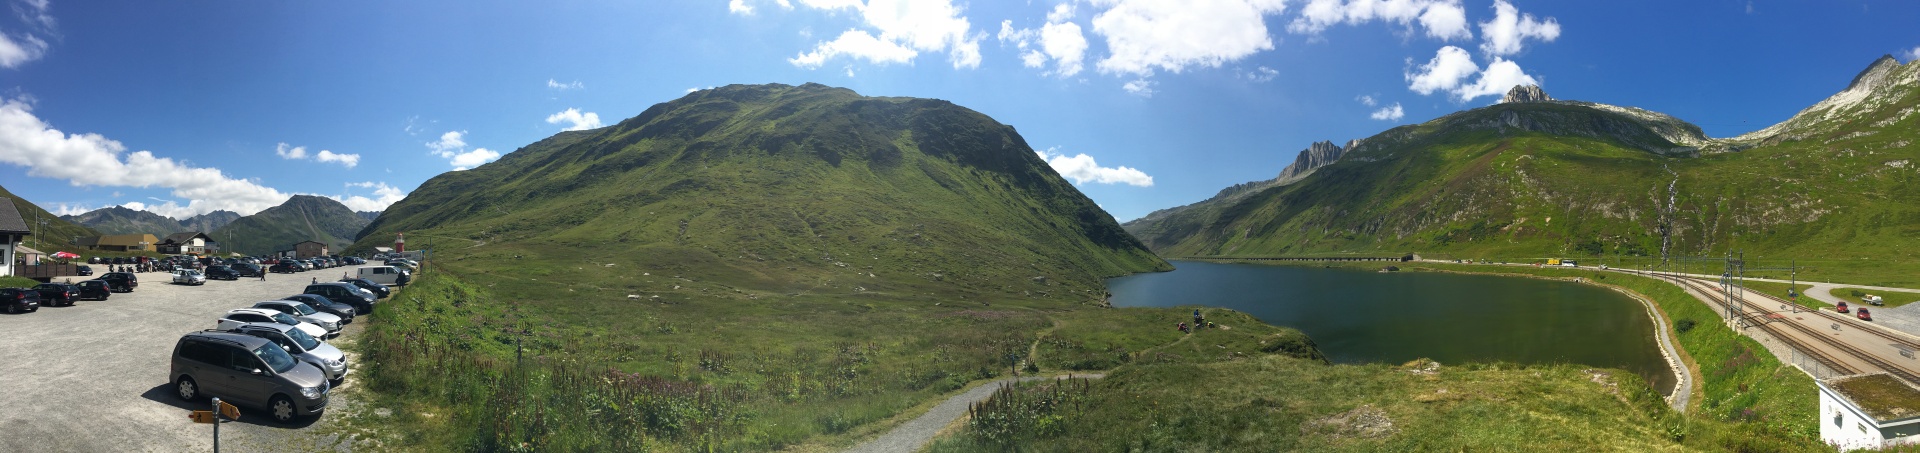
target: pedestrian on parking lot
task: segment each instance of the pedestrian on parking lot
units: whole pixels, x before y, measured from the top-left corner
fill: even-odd
[[[266,275],[268,272],[264,269],[262,269],[258,274],[260,281],[265,281],[266,279]]]
[[[311,283],[313,284],[317,284],[317,277],[313,277]]]

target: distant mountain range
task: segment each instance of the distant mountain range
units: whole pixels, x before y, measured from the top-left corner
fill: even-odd
[[[1733,138],[1708,138],[1696,126],[1666,115],[1635,108],[1553,99],[1537,87],[1517,87],[1502,103],[1447,115],[1421,124],[1397,127],[1338,147],[1326,141],[1307,148],[1274,179],[1234,185],[1206,201],[1155,212],[1126,224],[1126,229],[1164,256],[1262,256],[1341,252],[1364,253],[1434,252],[1454,256],[1515,256],[1708,254],[1740,249],[1752,254],[1861,258],[1915,258],[1910,238],[1920,235],[1920,184],[1920,123],[1920,65],[1882,57],[1842,91],[1779,124]]]
[[[295,195],[282,204],[232,221],[209,233],[212,238],[220,244],[223,251],[252,255],[257,255],[291,249],[293,244],[311,240],[329,244],[333,251],[338,252],[350,244],[358,231],[367,225],[368,221],[336,200],[320,196]]]
[[[241,217],[238,213],[222,210],[196,216],[180,221],[143,210],[135,210],[119,206],[111,206],[80,214],[60,217],[66,220],[87,226],[107,235],[132,234],[152,234],[162,237],[173,233],[193,231],[210,232]]]

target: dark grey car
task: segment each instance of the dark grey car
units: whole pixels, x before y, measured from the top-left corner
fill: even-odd
[[[188,401],[197,401],[208,396],[218,396],[234,404],[267,409],[268,416],[283,423],[305,416],[317,416],[323,412],[328,400],[329,387],[325,373],[319,368],[299,361],[278,345],[264,338],[228,332],[203,331],[186,334],[178,342],[171,359],[170,378],[177,396]]]

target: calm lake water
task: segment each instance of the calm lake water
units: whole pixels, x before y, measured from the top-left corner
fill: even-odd
[[[1448,364],[1471,362],[1571,363],[1633,371],[1666,393],[1675,381],[1659,352],[1653,324],[1642,304],[1626,296],[1601,287],[1540,279],[1417,272],[1390,273],[1297,266],[1275,266],[1175,261],[1176,271],[1133,275],[1108,280],[1113,305],[1159,307],[1194,305],[1228,308],[1252,314],[1267,323],[1299,329],[1312,337],[1329,359],[1337,363],[1400,363],[1424,357]]]

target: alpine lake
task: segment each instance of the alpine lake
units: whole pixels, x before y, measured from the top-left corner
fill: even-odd
[[[1654,331],[1656,325],[1643,304],[1621,293],[1593,285],[1533,278],[1426,272],[1381,272],[1344,268],[1175,261],[1176,271],[1130,275],[1107,281],[1114,307],[1206,306],[1240,310],[1273,325],[1295,328],[1309,335],[1333,363],[1403,363],[1423,357],[1447,364],[1502,362],[1520,364],[1567,363],[1626,370],[1638,374],[1662,394],[1670,393],[1676,379],[1661,355]],[[1165,328],[1172,329],[1180,319],[1169,319]]]

